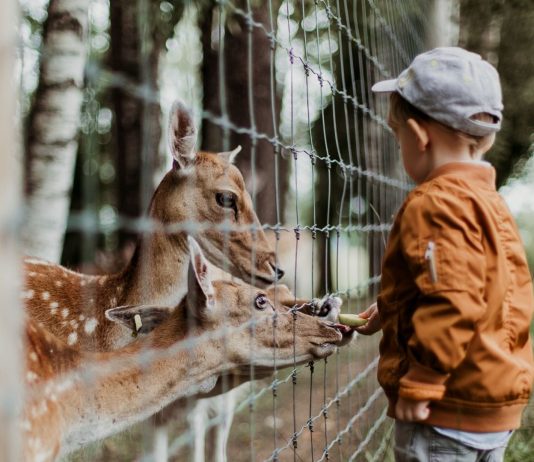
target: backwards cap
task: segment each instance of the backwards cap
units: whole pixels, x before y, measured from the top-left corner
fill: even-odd
[[[457,47],[440,47],[416,56],[411,65],[400,74],[398,78],[376,83],[372,88],[372,92],[397,92],[411,104],[432,118],[457,130],[476,136],[483,136],[496,132],[501,129],[502,111],[503,107],[501,88],[497,71],[493,66],[476,54]],[[474,114],[487,113],[493,116],[496,121],[491,123],[473,119]]]

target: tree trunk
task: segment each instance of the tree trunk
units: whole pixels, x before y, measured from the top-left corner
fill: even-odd
[[[274,87],[271,42],[263,29],[256,27],[249,28],[244,17],[229,10],[228,20],[224,20],[224,13],[220,7],[211,5],[200,15],[204,58],[202,69],[203,79],[204,109],[216,117],[227,116],[233,127],[228,129],[208,119],[203,120],[202,135],[202,148],[211,151],[231,150],[241,144],[243,151],[236,159],[236,164],[243,173],[247,187],[255,200],[256,210],[261,222],[274,224],[283,219],[283,202],[288,180],[287,169],[278,172],[278,185],[275,180],[275,146],[265,139],[255,137],[255,132],[273,138],[278,130],[280,99]],[[271,29],[270,10],[265,1],[263,6],[252,6],[251,12],[255,22],[262,23],[267,30]],[[273,2],[273,21],[277,22],[278,2]],[[237,1],[235,6],[247,11],[246,1]],[[246,129],[245,133],[235,132],[236,127]],[[221,17],[224,22],[222,26],[223,33],[219,35]],[[277,214],[276,190],[280,199]]]
[[[22,360],[21,338],[22,308],[20,304],[20,280],[19,271],[20,257],[17,226],[22,208],[20,197],[21,188],[20,181],[20,170],[15,162],[19,158],[19,146],[18,129],[15,125],[16,104],[18,88],[14,78],[16,48],[18,43],[18,1],[8,0],[2,4],[2,14],[0,14],[0,102],[0,138],[2,142],[0,149],[0,194],[2,198],[0,209],[0,272],[0,314],[2,320],[0,327],[0,407],[0,461],[21,460],[19,427],[17,416],[22,404]]]
[[[86,59],[86,40],[88,24],[88,12],[89,0],[50,0],[47,19],[44,25],[39,83],[31,113],[29,116],[26,167],[27,221],[23,239],[24,248],[27,254],[41,257],[54,262],[59,262],[61,254],[68,213],[78,141],[77,137],[80,120],[80,112],[83,96],[82,92]]]
[[[153,189],[153,177],[159,163],[158,148],[161,135],[161,117],[158,96],[158,84],[159,58],[163,42],[153,38],[153,18],[149,11],[142,11],[144,3],[130,0],[117,0],[110,3],[111,31],[111,45],[110,66],[112,70],[134,84],[143,85],[149,98],[143,98],[124,87],[115,87],[112,92],[112,98],[115,115],[116,161],[118,200],[118,211],[120,216],[131,219],[139,217],[146,211]],[[135,240],[138,234],[130,230],[119,230],[119,248]]]
[[[523,0],[519,0],[512,2],[507,2],[503,12],[503,16],[501,24],[497,68],[501,77],[504,107],[504,118],[501,132],[497,134],[496,144],[487,157],[497,168],[497,186],[503,185],[522,163],[528,160],[531,153],[534,111],[533,77],[534,73],[534,41],[532,37],[532,30],[534,22],[534,5],[531,1]]]

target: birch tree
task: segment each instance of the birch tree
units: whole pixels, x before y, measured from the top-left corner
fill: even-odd
[[[83,95],[84,70],[86,61],[86,40],[88,25],[88,14],[89,0],[50,0],[47,19],[44,25],[39,83],[36,92],[33,107],[29,117],[27,144],[26,170],[27,219],[23,237],[23,245],[26,253],[55,262],[60,260],[68,213],[78,141],[77,139]]]

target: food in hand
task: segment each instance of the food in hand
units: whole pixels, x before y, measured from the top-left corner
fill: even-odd
[[[353,314],[339,314],[339,318],[338,319],[339,323],[352,327],[360,327],[364,325],[368,322],[368,320],[357,315]]]

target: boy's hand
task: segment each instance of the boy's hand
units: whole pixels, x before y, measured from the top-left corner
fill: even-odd
[[[358,314],[359,317],[369,320],[364,326],[359,327],[355,327],[354,330],[359,333],[365,335],[371,335],[375,333],[381,329],[379,314],[378,312],[377,303],[374,303],[363,312]]]
[[[429,407],[430,401],[418,401],[410,400],[405,398],[399,397],[395,409],[395,415],[397,419],[408,422],[425,420],[429,417],[430,411]]]

